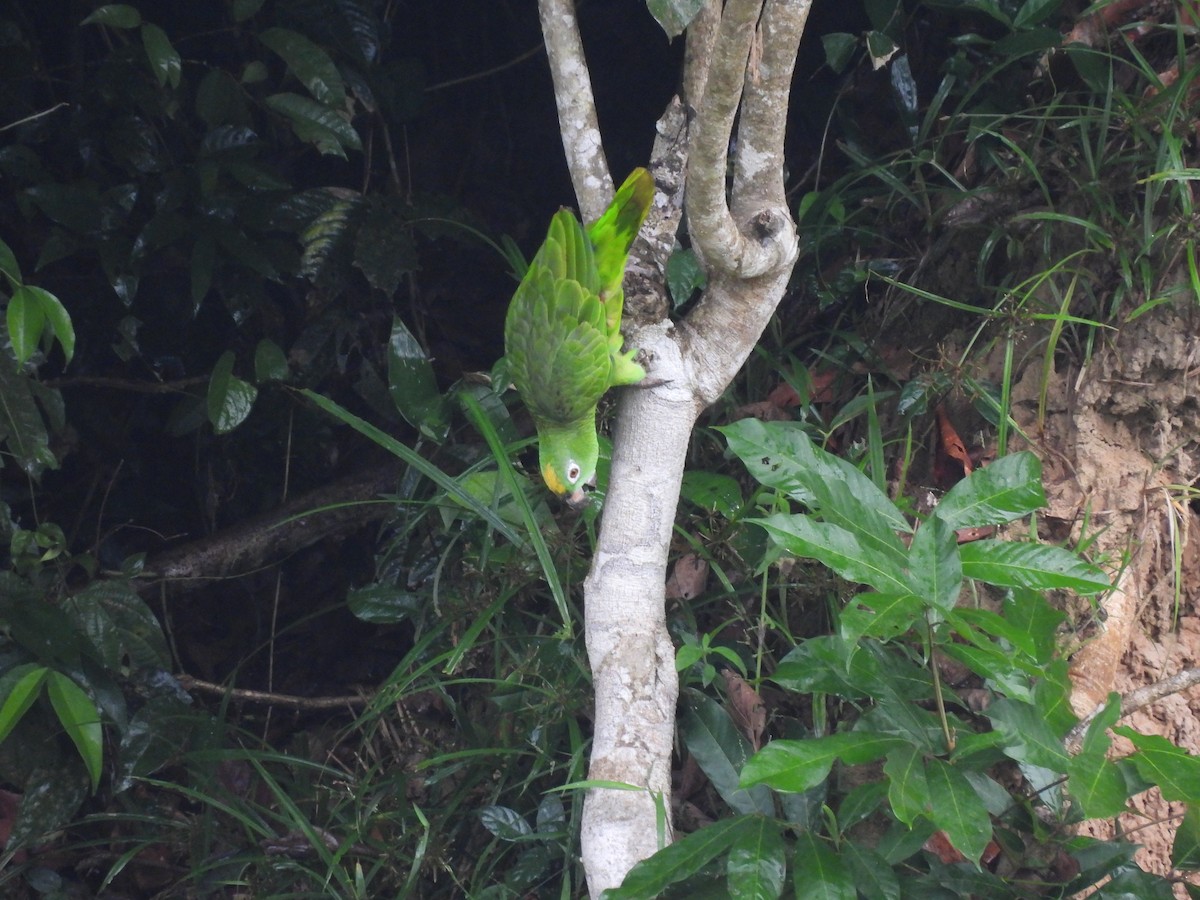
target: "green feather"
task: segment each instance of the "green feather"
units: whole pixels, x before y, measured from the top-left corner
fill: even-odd
[[[560,210],[551,221],[546,238],[526,272],[510,304],[505,325],[505,342],[510,374],[538,428],[542,476],[550,488],[575,503],[583,500],[582,485],[593,482],[598,454],[595,420],[597,403],[611,386],[638,382],[646,373],[633,359],[636,351],[623,352],[620,326],[623,298],[621,283],[630,246],[645,217],[654,193],[653,181],[645,169],[637,169],[622,186],[608,209],[587,233],[571,211]]]

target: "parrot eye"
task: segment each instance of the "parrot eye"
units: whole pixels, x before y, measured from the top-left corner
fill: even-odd
[[[569,462],[566,473],[568,483],[573,485],[577,482],[581,474],[581,468],[576,462]]]

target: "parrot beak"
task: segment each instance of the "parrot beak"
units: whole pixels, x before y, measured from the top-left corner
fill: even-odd
[[[564,496],[564,500],[571,509],[578,511],[585,507],[588,502],[588,497],[582,488],[578,488],[570,494]]]

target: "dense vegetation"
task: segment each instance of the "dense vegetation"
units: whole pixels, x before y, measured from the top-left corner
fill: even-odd
[[[589,687],[577,605],[604,493],[579,517],[550,504],[531,464],[529,423],[512,394],[489,380],[513,277],[568,191],[533,5],[478,2],[451,24],[438,4],[339,0],[233,0],[227,4],[39,5],[0,18],[0,204],[7,339],[0,353],[0,832],[5,896],[577,896],[578,796],[589,745]],[[628,897],[682,889],[692,896],[902,897],[1066,896],[1111,877],[1101,896],[1171,897],[1171,882],[1132,865],[1133,842],[1079,837],[1080,820],[1111,817],[1151,784],[1190,807],[1176,838],[1175,866],[1200,869],[1200,762],[1165,740],[1118,728],[1135,752],[1108,759],[1117,701],[1082,727],[1069,706],[1067,591],[1096,601],[1122,560],[1088,557],[1094,534],[1041,522],[1041,468],[1010,413],[1015,349],[1037,328],[1037,368],[1090,356],[1108,329],[1199,292],[1191,190],[1196,71],[1187,18],[1113,24],[1107,45],[1064,42],[1074,12],[1056,2],[884,3],[814,13],[796,83],[790,180],[804,245],[792,291],[751,364],[697,431],[677,518],[677,560],[668,593],[683,689],[675,820],[686,837],[637,870]],[[640,4],[579,4],[614,171],[642,164],[680,56]],[[681,311],[703,287],[684,236],[667,278]],[[992,352],[1004,362],[992,380],[967,364]],[[1191,282],[1166,279],[1181,259]]]

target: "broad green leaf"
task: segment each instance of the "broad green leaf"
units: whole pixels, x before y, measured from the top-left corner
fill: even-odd
[[[98,710],[89,696],[70,677],[51,669],[47,674],[47,693],[57,716],[65,731],[75,745],[88,771],[93,792],[98,788],[103,763],[103,734]]]
[[[481,824],[494,836],[505,841],[515,841],[533,835],[533,830],[524,817],[511,808],[495,805],[491,805],[481,810],[480,815]]]
[[[642,900],[659,895],[670,885],[693,875],[704,866],[725,852],[745,833],[757,830],[759,817],[755,816],[727,818],[680,838],[634,866],[627,875],[619,888],[606,890],[602,896],[605,900]]]
[[[1127,726],[1117,726],[1113,730],[1131,741],[1138,750],[1127,759],[1132,761],[1139,775],[1159,787],[1164,799],[1171,801],[1181,801],[1192,804],[1200,803],[1200,759],[1161,736],[1142,734]]]
[[[179,88],[181,77],[181,59],[164,30],[155,24],[146,23],[141,26],[141,36],[152,70],[161,86],[169,85],[174,88]]]
[[[842,856],[851,873],[858,892],[869,900],[900,900],[902,895],[898,878],[890,865],[875,851],[853,840],[847,840],[842,845]],[[839,820],[839,824],[844,830],[845,824]]]
[[[1110,588],[1111,584],[1101,571],[1065,549],[1047,545],[996,540],[983,540],[964,544],[959,548],[964,576],[999,586],[1040,590],[1068,589],[1083,594],[1095,594]]]
[[[222,355],[214,367],[210,380],[207,398],[207,410],[209,419],[217,434],[225,434],[231,431],[244,421],[249,414],[257,395],[257,389],[232,374],[235,357],[233,352],[227,350]]]
[[[82,21],[80,25],[98,24],[120,29],[130,29],[138,27],[141,23],[141,16],[137,9],[127,4],[112,4],[99,7],[95,10]]]
[[[29,665],[27,670],[17,680],[0,706],[0,744],[6,739],[23,716],[37,699],[48,671],[47,667]]]
[[[37,349],[45,322],[43,309],[32,287],[22,285],[15,290],[9,301],[7,311],[7,326],[18,367],[22,367],[32,356]]]
[[[836,73],[842,72],[849,63],[854,53],[858,49],[859,39],[855,34],[836,32],[824,35],[821,38],[827,64]]]
[[[25,780],[20,806],[5,848],[7,853],[25,847],[64,826],[76,815],[89,792],[89,778],[83,767],[70,760],[58,759],[54,758],[33,769]]]
[[[0,345],[0,440],[5,442],[7,451],[15,457],[24,472],[31,477],[38,478],[46,466],[57,468],[57,462],[49,447],[49,432],[35,393],[39,384],[21,373],[11,349]]]
[[[1025,516],[1046,505],[1046,499],[1042,485],[1042,470],[1040,460],[1031,452],[1024,451],[1002,457],[986,467],[977,470],[953,486],[940,501],[932,514],[954,529],[1003,524]]]
[[[726,475],[704,471],[688,471],[684,473],[680,493],[681,498],[702,508],[722,515],[729,519],[734,519],[740,512],[744,504],[740,486],[736,480]]]
[[[1060,773],[1066,773],[1069,760],[1061,741],[1048,724],[1042,711],[1030,704],[1009,699],[1001,699],[994,702],[988,707],[986,714],[991,720],[994,728],[1003,735],[1005,751],[1018,762],[1026,762]]]
[[[816,494],[820,505],[819,516],[828,523],[835,525],[854,535],[862,547],[893,565],[903,567],[906,562],[906,550],[888,518],[880,513],[875,495],[879,490],[855,469],[856,478],[850,483],[836,479],[816,486]],[[866,492],[866,497],[854,494],[855,486]]]
[[[669,259],[666,268],[666,279],[674,307],[677,308],[687,302],[695,291],[703,288],[706,283],[706,273],[692,248],[681,249],[677,247]]]
[[[774,814],[774,805],[769,791],[764,785],[746,789],[739,786],[739,776],[746,762],[753,754],[752,746],[734,725],[725,709],[713,700],[700,692],[688,689],[682,699],[682,709],[678,724],[679,733],[684,745],[724,800],[736,812],[746,814],[757,813],[770,816]]]
[[[796,842],[795,865],[793,876],[796,897],[800,900],[855,900],[857,893],[853,879],[843,860],[831,849],[811,829],[799,835]]]
[[[283,59],[291,71],[305,86],[317,102],[337,109],[345,100],[345,87],[341,76],[335,64],[325,50],[300,33],[284,28],[274,27],[263,31],[259,36],[259,40]]]
[[[438,388],[431,364],[423,348],[398,317],[393,320],[392,330],[388,346],[388,367],[389,393],[400,414],[426,437],[438,443],[446,439],[449,428],[448,412],[445,401]]]
[[[1036,662],[1044,664],[1052,658],[1058,649],[1058,627],[1066,618],[1065,614],[1051,606],[1042,592],[1025,589],[1014,589],[1005,598],[1003,606],[1003,619],[1020,633],[1026,636],[1028,652]]]
[[[911,532],[911,527],[899,509],[871,480],[851,464],[817,447],[797,422],[763,422],[757,419],[746,419],[716,429],[726,436],[730,448],[743,462],[753,477],[764,485],[784,492],[826,515],[823,507],[829,505],[828,484],[842,482],[849,490],[839,497],[839,507],[835,514],[850,518],[860,514],[864,521],[882,520],[887,526],[871,527],[874,532]]]
[[[1189,804],[1184,816],[1178,826],[1172,846],[1171,861],[1174,868],[1193,870],[1200,870],[1200,805]]]
[[[786,872],[785,846],[779,825],[769,817],[763,816],[752,822],[750,827],[739,834],[730,849],[726,867],[729,896],[734,900],[773,900],[782,894]]]
[[[1103,753],[1083,752],[1070,759],[1068,766],[1068,789],[1071,795],[1079,804],[1084,818],[1110,818],[1126,810],[1129,794],[1125,779],[1119,767],[1107,758]]]
[[[807,515],[776,514],[767,518],[746,520],[765,529],[779,547],[793,556],[817,560],[848,581],[868,585],[883,593],[906,594],[911,592],[903,573],[895,561],[871,548],[865,547],[855,535],[836,525],[826,522],[820,522]]]
[[[853,646],[865,637],[885,641],[907,632],[916,624],[924,621],[925,600],[912,594],[883,594],[872,592],[863,592],[852,597],[838,619],[839,634],[847,644]]]
[[[363,621],[375,624],[396,624],[420,613],[428,603],[428,598],[386,584],[375,584],[357,588],[351,588],[347,593],[347,606],[352,614]]]
[[[279,93],[266,97],[264,102],[268,108],[286,117],[291,123],[294,132],[300,140],[313,145],[323,155],[334,155],[346,158],[345,149],[361,150],[361,140],[350,122],[336,111],[309,98],[291,93]]]
[[[888,754],[883,770],[888,777],[888,799],[893,812],[899,821],[910,827],[919,816],[930,816],[931,802],[923,755],[913,746],[903,746],[895,749]]]
[[[282,349],[273,341],[264,338],[256,345],[254,364],[256,381],[260,383],[271,381],[285,382],[290,374],[287,358]]]
[[[930,816],[934,824],[944,832],[951,843],[973,864],[977,864],[992,837],[993,829],[988,811],[970,783],[958,769],[940,759],[934,758],[926,761],[926,777],[932,809]]]
[[[1022,30],[1037,25],[1056,13],[1061,5],[1061,0],[1026,0],[1013,18],[1014,30]]]
[[[49,324],[52,332],[62,346],[65,358],[65,362],[69,364],[73,356],[75,345],[75,334],[70,316],[63,305],[55,295],[41,288],[31,286],[24,288],[35,297],[42,311],[45,323]]]
[[[127,580],[115,579],[95,581],[62,601],[61,608],[70,618],[80,634],[110,669],[116,669],[127,660],[135,668],[160,669],[169,666],[170,659],[165,638],[158,620]]]
[[[947,621],[961,635],[979,646],[993,646],[985,635],[1006,641],[1010,646],[1035,662],[1037,649],[1032,635],[1000,615],[988,609],[963,606],[950,611],[947,615]]]
[[[646,7],[666,34],[669,39],[673,39],[681,34],[704,5],[705,0],[646,0]]]
[[[955,532],[951,527],[936,517],[932,517],[924,522],[917,530],[912,540],[908,562],[908,577],[912,592],[922,597],[935,608],[944,612],[951,610],[956,606],[963,581],[963,575]]]
[[[805,791],[823,782],[828,775],[834,762],[840,758],[848,764],[861,764],[879,759],[899,746],[906,746],[909,742],[896,736],[858,732],[837,734],[803,740],[776,740],[769,743],[746,763],[742,771],[740,783],[744,786],[765,783],[777,790],[795,792]]]
[[[14,288],[20,286],[22,282],[22,277],[20,269],[14,253],[6,242],[0,240],[0,273],[2,273],[7,277]]]

